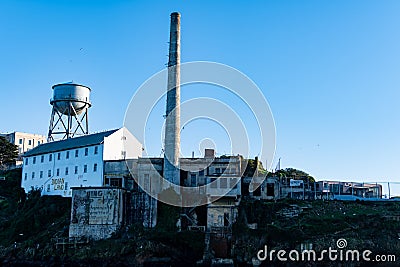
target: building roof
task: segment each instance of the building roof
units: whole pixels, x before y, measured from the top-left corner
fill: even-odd
[[[120,129],[115,129],[113,130],[107,131],[78,137],[57,141],[42,144],[24,153],[22,157],[27,157],[37,155],[66,150],[93,145],[97,145],[102,143],[105,137],[107,137]]]

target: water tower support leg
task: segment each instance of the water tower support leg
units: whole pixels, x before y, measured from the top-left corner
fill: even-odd
[[[86,134],[89,134],[89,130],[88,115],[88,109],[86,109],[84,116],[85,116],[86,122]]]
[[[53,106],[50,122],[48,136],[47,140],[48,142],[53,141],[52,134],[53,128],[54,130],[53,126],[55,111],[54,107]]]
[[[86,132],[80,120],[79,119],[78,115],[74,115],[73,117],[74,117],[77,123],[77,125],[72,135],[72,137],[75,135],[79,128],[81,129],[83,133],[87,133]],[[71,107],[74,112],[74,114],[77,114],[75,109],[74,109],[72,105]],[[83,118],[82,119],[83,121]]]

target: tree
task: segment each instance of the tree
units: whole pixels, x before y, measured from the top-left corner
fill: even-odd
[[[15,145],[11,143],[5,138],[1,136],[0,137],[0,168],[5,168],[8,164],[12,163],[17,159],[18,155],[18,147]]]
[[[245,166],[245,169],[243,175],[243,176],[252,177],[258,174],[260,176],[265,176],[266,174],[267,173],[262,164],[262,162],[258,161],[254,160],[256,159],[246,159],[242,165],[242,170]],[[257,161],[258,162],[258,166],[255,165],[257,165]],[[257,174],[256,172],[256,170],[258,170]]]
[[[269,176],[277,176],[283,178],[290,178],[298,180],[303,180],[306,184],[307,182],[311,183],[314,183],[315,181],[314,177],[313,177],[307,173],[301,170],[296,169],[292,168],[285,168],[287,169],[282,169],[273,174],[269,174]]]

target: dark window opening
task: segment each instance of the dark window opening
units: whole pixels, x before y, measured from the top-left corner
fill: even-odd
[[[275,196],[274,193],[274,186],[275,188],[274,184],[270,183],[267,183],[267,196],[275,197],[273,196]]]

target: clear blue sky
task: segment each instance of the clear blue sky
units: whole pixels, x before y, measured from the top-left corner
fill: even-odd
[[[93,106],[90,111],[91,130],[96,131],[120,127],[129,100],[135,91],[147,78],[164,68],[167,61],[170,12],[179,11],[182,16],[182,62],[198,60],[220,62],[238,69],[248,75],[261,89],[270,104],[275,119],[277,136],[276,158],[282,157],[282,166],[303,169],[319,179],[336,179],[364,181],[400,181],[398,169],[400,156],[400,74],[400,1],[158,1],[12,1],[2,0],[0,6],[0,35],[1,115],[0,132],[21,131],[47,134],[51,109],[49,102],[52,84],[72,81],[91,86]]]

